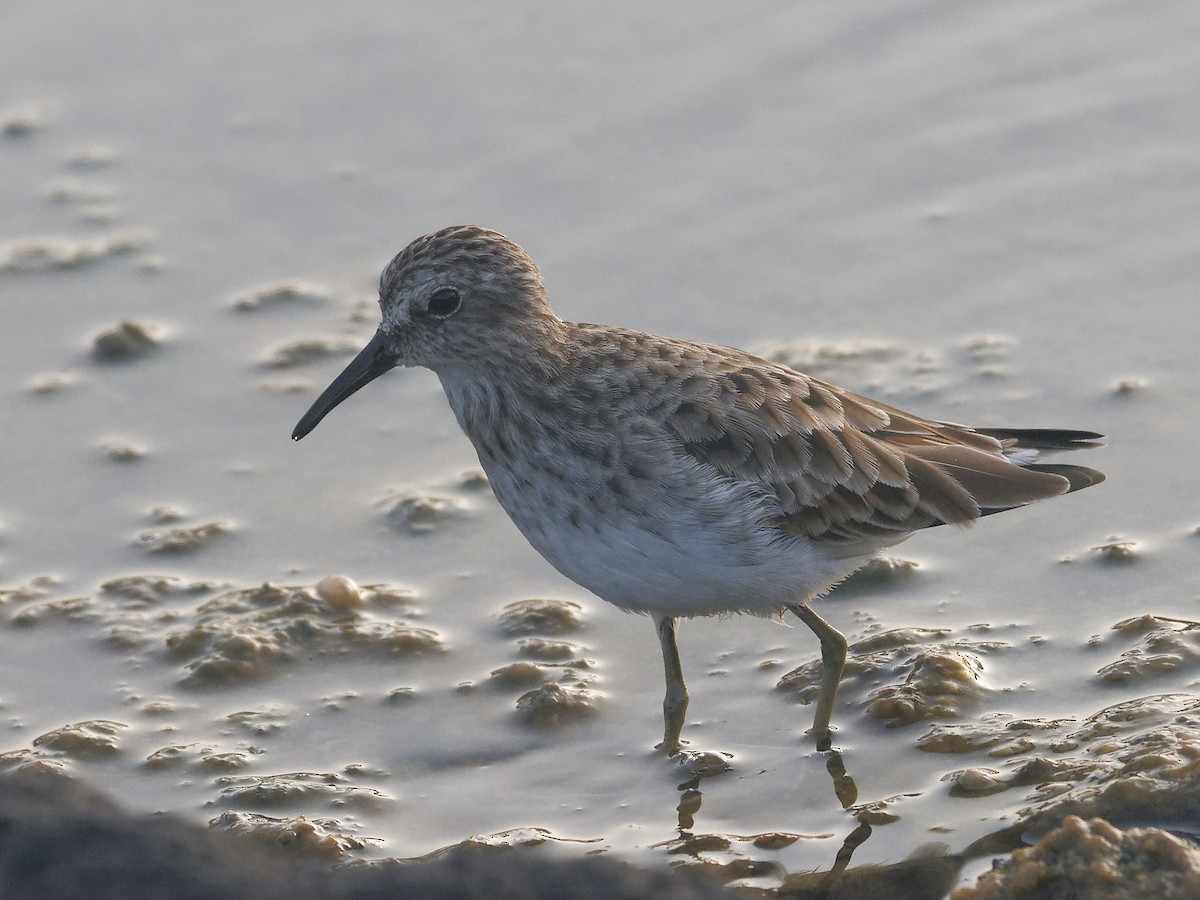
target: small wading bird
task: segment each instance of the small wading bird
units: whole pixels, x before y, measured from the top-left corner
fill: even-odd
[[[790,609],[817,635],[822,648],[822,675],[812,732],[820,749],[830,748],[830,718],[846,657],[847,641],[808,605],[880,551],[931,525],[968,525],[980,517],[1098,484],[1105,476],[1091,468],[1040,463],[1039,452],[1094,447],[1101,435],[1078,430],[972,428],[918,417],[733,348],[668,338],[609,326],[564,322],[552,312],[539,271],[522,248],[497,232],[459,225],[419,238],[395,256],[380,277],[382,321],[377,333],[300,420],[291,437],[299,441],[336,405],[394,366],[422,366],[434,371],[502,506],[533,547],[562,574],[623,610],[649,614],[655,622],[665,664],[664,752],[677,754],[688,701],[675,636],[676,618],[731,613],[773,616]]]

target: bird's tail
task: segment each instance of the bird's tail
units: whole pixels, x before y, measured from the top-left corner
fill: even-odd
[[[1086,431],[1058,429],[1022,429],[979,428],[973,429],[1001,441],[1005,445],[1004,452],[1016,463],[1026,469],[1061,476],[1069,482],[1068,493],[1099,484],[1105,480],[1105,475],[1097,470],[1081,466],[1041,463],[1036,461],[1042,452],[1049,452],[1088,449],[1102,447],[1104,435]]]

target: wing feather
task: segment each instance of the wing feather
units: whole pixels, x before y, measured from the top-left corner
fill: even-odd
[[[731,352],[741,358],[733,364],[693,367],[680,385],[680,403],[665,409],[668,430],[689,457],[731,478],[757,483],[777,507],[780,532],[848,545],[847,553],[896,541],[919,528],[948,523],[965,525],[982,516],[1097,483],[1103,476],[1091,470],[1072,466],[1026,466],[1039,449],[1069,449],[1094,445],[1097,434],[1064,431],[976,430],[956,424],[925,419],[825,383],[765,360],[718,347],[724,361]],[[1014,460],[1005,454],[1017,447],[1030,448]]]

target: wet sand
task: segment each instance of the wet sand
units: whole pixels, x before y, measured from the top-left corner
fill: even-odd
[[[734,10],[721,6],[618,7],[597,18],[547,7],[481,12],[463,3],[404,11],[373,3],[214,12],[60,2],[0,14],[0,177],[5,489],[0,499],[0,770],[59,771],[138,810],[277,838],[301,829],[318,861],[414,859],[464,844],[610,856],[658,871],[682,863],[749,890],[799,889],[802,873],[965,863],[960,886],[1073,816],[1194,833],[1199,527],[1193,460],[1200,318],[1195,305],[1200,12],[1180,1],[1155,8],[1029,3]],[[821,613],[850,637],[853,654],[835,716],[837,754],[816,754],[805,739],[818,647],[805,629],[741,618],[683,622],[679,639],[693,700],[685,735],[706,762],[689,769],[655,756],[663,681],[653,629],[563,580],[528,547],[503,515],[429,372],[395,371],[343,406],[301,446],[287,440],[297,417],[374,329],[377,271],[411,237],[459,221],[503,230],[531,250],[562,315],[745,347],[925,415],[992,426],[1088,428],[1109,434],[1109,447],[1081,458],[1110,476],[1096,489],[958,530],[921,533],[821,602]]]

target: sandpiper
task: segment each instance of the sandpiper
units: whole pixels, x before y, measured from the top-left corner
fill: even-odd
[[[676,618],[734,613],[774,616],[791,609],[821,640],[822,676],[812,733],[820,750],[831,747],[830,719],[848,648],[844,637],[809,606],[881,550],[928,526],[970,524],[980,517],[1098,484],[1105,476],[1086,467],[1040,463],[1039,452],[1095,447],[1101,434],[1072,430],[974,428],[918,417],[739,350],[602,325],[565,322],[554,315],[539,271],[523,249],[500,233],[475,226],[455,226],[416,239],[391,260],[380,279],[381,325],[367,345],[311,406],[291,435],[299,441],[336,405],[394,366],[424,366],[437,374],[460,426],[471,441],[500,504],[534,548],[562,574],[623,610],[648,614],[656,624],[666,674],[663,751],[678,754],[688,699],[676,642]]]

